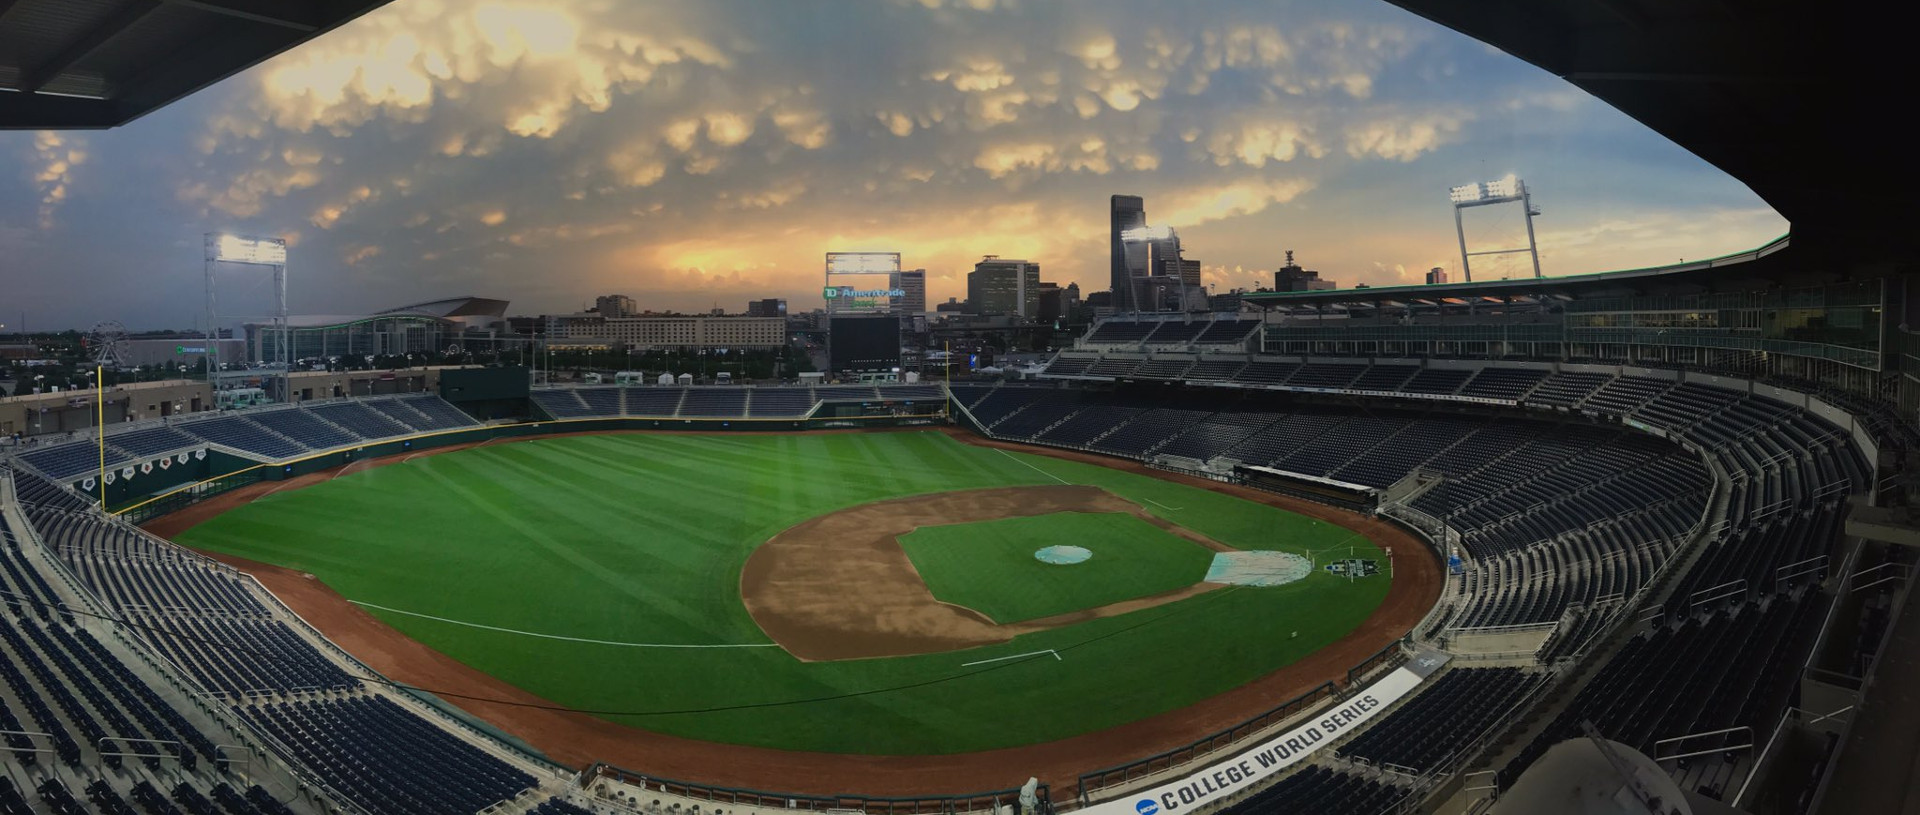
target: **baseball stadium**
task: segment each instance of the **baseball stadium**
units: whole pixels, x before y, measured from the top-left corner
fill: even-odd
[[[1794,222],[1794,233],[1747,252],[1675,265],[1568,276],[1250,294],[1241,312],[1103,316],[1026,378],[867,384],[555,384],[518,365],[419,367],[273,404],[188,410],[102,420],[8,451],[0,475],[0,812],[699,814],[1224,813],[1896,813],[1918,711],[1887,693],[1920,678],[1920,660],[1899,645],[1920,621],[1906,603],[1919,524],[1906,510],[1920,376],[1897,204],[1835,215],[1813,184],[1877,159],[1822,127],[1798,77],[1725,88],[1722,79],[1784,42],[1824,42],[1801,22],[1692,2],[1672,6],[1587,0],[1469,5],[1399,0],[1395,4],[1548,69],[1742,179]],[[28,91],[0,109],[8,127],[112,127],[382,5],[307,3],[277,41],[234,38],[233,20],[283,12],[243,3],[176,3],[181,25],[102,40],[127,72],[192,36],[207,55],[100,99]],[[505,312],[501,300],[456,298],[375,315],[457,335],[465,315]],[[13,25],[62,0],[0,1],[0,32],[68,47],[98,32]],[[1810,57],[1793,70],[1843,71]]]

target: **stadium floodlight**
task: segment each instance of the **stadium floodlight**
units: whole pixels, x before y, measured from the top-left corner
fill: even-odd
[[[1174,230],[1169,226],[1142,226],[1122,231],[1121,236],[1123,241],[1133,242],[1154,241],[1163,241],[1173,238]]]
[[[276,302],[274,325],[280,344],[279,355],[282,366],[282,399],[290,398],[290,384],[292,335],[288,322],[287,300],[287,243],[284,238],[252,236],[229,233],[205,233],[205,291],[207,315],[207,345],[205,353],[209,386],[216,386],[219,368],[219,334],[215,292],[215,271],[220,263],[270,267],[272,271]],[[265,352],[264,341],[260,350]]]
[[[901,252],[828,252],[826,256],[826,272],[829,276],[843,274],[865,275],[870,274],[889,274],[901,271]]]
[[[1472,256],[1525,252],[1530,253],[1536,278],[1542,277],[1532,219],[1540,214],[1540,210],[1531,203],[1530,192],[1524,182],[1512,174],[1500,179],[1455,186],[1449,189],[1449,196],[1455,216],[1456,230],[1461,252],[1464,282],[1472,282],[1470,262]],[[1466,208],[1515,202],[1521,203],[1526,224],[1528,245],[1522,248],[1511,248],[1474,252],[1467,251],[1462,212]]]
[[[1144,225],[1122,231],[1120,236],[1123,243],[1144,244],[1146,251],[1146,266],[1143,274],[1129,273],[1129,291],[1133,293],[1132,311],[1136,313],[1143,311],[1138,300],[1138,288],[1143,282],[1149,285],[1165,285],[1172,283],[1178,286],[1180,299],[1183,309],[1187,299],[1184,279],[1173,275],[1155,275],[1156,264],[1155,259],[1156,247],[1171,241],[1176,255],[1172,260],[1177,264],[1179,260],[1179,245],[1175,240],[1177,232],[1170,226]],[[1160,309],[1156,298],[1155,311]]]

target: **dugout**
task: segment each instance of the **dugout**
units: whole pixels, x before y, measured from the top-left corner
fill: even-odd
[[[1239,465],[1234,468],[1234,474],[1246,485],[1267,491],[1305,499],[1371,515],[1379,505],[1379,491],[1370,487],[1329,479],[1290,473],[1261,466]]]

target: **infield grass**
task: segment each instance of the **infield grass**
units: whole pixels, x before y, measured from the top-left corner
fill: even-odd
[[[777,532],[811,517],[874,500],[963,489],[1065,483],[1098,485],[1168,520],[1237,548],[1294,551],[1357,547],[1360,556],[1379,557],[1374,545],[1342,528],[1230,496],[1102,467],[965,445],[937,431],[845,434],[588,435],[503,443],[405,461],[274,494],[209,520],[178,536],[182,543],[313,573],[348,599],[444,620],[371,608],[381,619],[427,645],[539,696],[633,726],[693,738],[790,749],[877,754],[956,753],[1043,742],[1106,728],[1184,706],[1251,681],[1337,640],[1359,625],[1387,595],[1387,577],[1349,582],[1320,572],[1282,588],[1224,589],[1155,608],[1031,634],[1001,645],[914,657],[807,663],[772,645],[742,606],[739,574],[750,552]],[[1047,649],[1060,654],[967,667],[963,663]]]
[[[898,540],[937,599],[981,612],[999,624],[1021,622],[1100,606],[1177,589],[1202,581],[1211,563],[1213,552],[1129,514],[1063,512],[1044,515],[920,528]],[[1049,545],[1076,545],[1092,551],[1090,560],[1075,564],[1047,564],[1036,559],[1035,551]]]

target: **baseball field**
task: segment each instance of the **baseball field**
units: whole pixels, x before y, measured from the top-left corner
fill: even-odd
[[[960,443],[942,432],[838,434],[600,434],[508,442],[409,459],[262,496],[177,534],[184,545],[307,572],[406,635],[533,695],[616,723],[692,739],[793,750],[874,755],[941,755],[1038,744],[1114,727],[1189,705],[1248,683],[1341,639],[1368,618],[1390,590],[1389,559],[1364,537],[1337,525],[1210,490],[1094,465]],[[1208,582],[1216,558],[1258,550],[1310,557],[1313,569],[1282,586]],[[1351,580],[1321,567],[1348,558],[1375,560],[1382,573]],[[1077,563],[1042,563],[1033,553],[1048,546],[1079,546],[1089,556]]]

